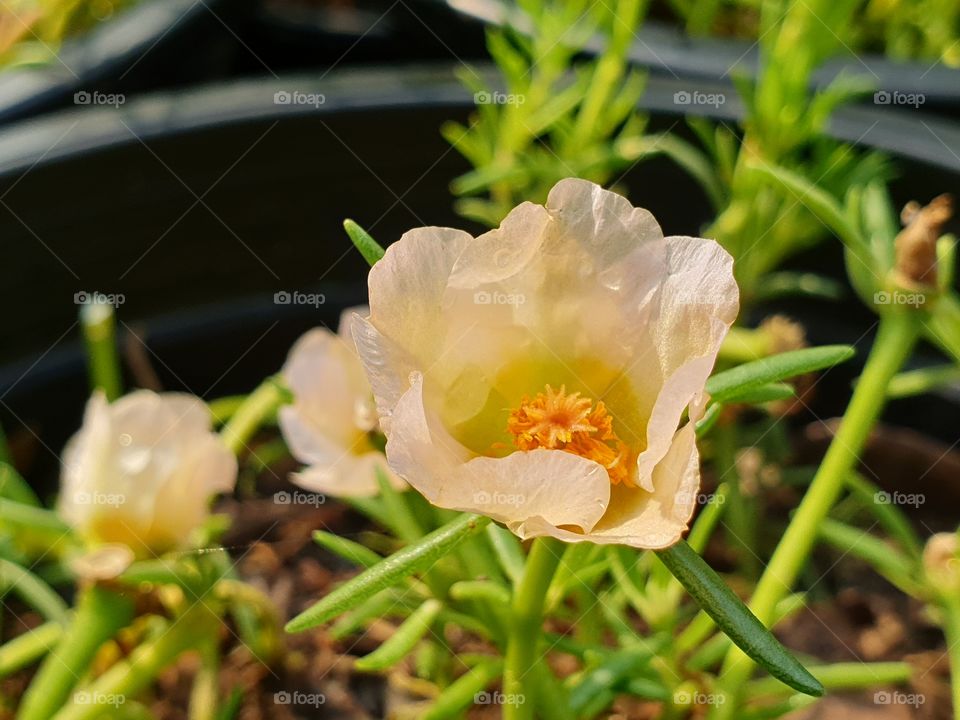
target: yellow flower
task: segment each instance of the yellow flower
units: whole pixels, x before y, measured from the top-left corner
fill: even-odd
[[[738,290],[732,275],[732,258],[714,240],[664,236],[652,215],[616,194],[583,180],[567,179],[553,187],[545,207],[526,202],[513,210],[498,229],[475,238],[459,230],[431,227],[408,231],[369,272],[370,317],[353,316],[353,334],[373,390],[387,441],[386,454],[391,467],[437,506],[487,514],[522,537],[551,536],[572,542],[622,543],[645,548],[667,547],[681,536],[692,514],[699,485],[699,462],[694,430],[706,404],[704,389],[721,342],[738,311]]]
[[[391,472],[375,443],[379,427],[370,387],[348,331],[348,323],[341,321],[339,336],[322,327],[308,332],[295,343],[281,373],[294,398],[293,404],[280,408],[279,419],[282,434],[294,457],[309,467],[291,476],[291,480],[308,490],[340,497],[374,496],[379,492],[375,469],[380,468],[397,489],[406,489],[406,483]],[[354,308],[345,312],[365,312],[367,308]]]
[[[234,490],[238,462],[211,429],[211,416],[204,403],[192,395],[138,390],[109,405],[102,392],[96,392],[88,402],[82,427],[64,448],[58,513],[92,544],[124,544],[139,556],[147,556],[183,545],[208,516],[211,496]]]

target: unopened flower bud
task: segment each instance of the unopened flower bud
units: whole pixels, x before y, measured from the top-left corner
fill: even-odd
[[[960,542],[956,533],[939,533],[932,536],[927,542],[923,552],[923,565],[925,574],[930,585],[941,593],[954,594],[960,593]]]

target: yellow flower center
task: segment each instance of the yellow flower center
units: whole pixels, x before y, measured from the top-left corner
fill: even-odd
[[[564,385],[557,392],[548,384],[545,392],[538,393],[535,397],[523,396],[519,407],[510,412],[506,426],[517,448],[524,451],[540,448],[563,450],[596,462],[607,469],[611,483],[635,487],[630,477],[630,449],[613,431],[613,420],[602,401],[595,404],[590,399],[581,397],[579,392],[567,394]]]

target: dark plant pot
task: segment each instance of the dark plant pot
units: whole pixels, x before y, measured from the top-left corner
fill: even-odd
[[[66,41],[58,54],[59,61],[0,72],[0,124],[84,103],[84,94],[95,103],[98,95],[121,94],[127,100],[140,93],[253,76],[277,76],[291,72],[374,63],[405,63],[484,56],[483,28],[438,0],[410,0],[400,3],[383,0],[363,0],[353,3],[335,3],[313,0],[208,0],[144,0],[106,22]]]
[[[76,109],[0,129],[0,231],[5,249],[0,278],[6,316],[0,330],[0,419],[30,462],[30,476],[54,479],[59,449],[79,423],[87,389],[74,297],[78,293],[122,294],[121,330],[137,329],[163,385],[209,398],[248,390],[280,366],[293,340],[311,325],[335,323],[341,309],[364,301],[366,266],[342,233],[342,219],[351,216],[387,244],[412,226],[466,225],[452,213],[448,182],[467,168],[462,158],[448,147],[436,130],[445,119],[467,117],[472,97],[454,78],[454,66],[437,67],[338,71],[320,79],[313,75],[247,81],[145,97],[120,107]],[[693,181],[669,161],[658,158],[635,168],[622,179],[633,201],[650,209],[670,234],[696,234],[709,218],[709,205]],[[874,315],[854,301],[835,305],[805,305],[812,341],[857,341],[862,350]],[[898,201],[914,197],[920,184],[955,188],[960,169],[934,153],[931,141],[902,148],[905,174]],[[664,102],[676,89],[673,81],[652,79],[644,101],[656,130],[678,125]],[[831,373],[823,414],[842,410],[854,367]],[[275,303],[275,292],[323,293],[326,302],[316,307]],[[276,92],[322,93],[326,101],[319,105],[274,104]],[[951,404],[912,423],[942,437]],[[841,275],[842,261],[829,243],[814,260],[835,255],[835,270]],[[854,134],[854,115],[837,130]],[[887,113],[880,113],[878,128],[895,122]],[[879,131],[864,140],[896,139]]]

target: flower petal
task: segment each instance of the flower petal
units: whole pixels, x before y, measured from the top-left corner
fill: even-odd
[[[613,487],[608,512],[588,533],[575,533],[562,529],[558,530],[542,524],[528,523],[528,536],[548,535],[569,542],[587,541],[599,544],[621,544],[648,549],[667,547],[680,539],[687,528],[695,506],[700,479],[699,456],[695,441],[695,427],[689,424],[676,433],[675,441],[653,472],[653,483],[656,489],[652,494],[640,489],[618,486]]]
[[[422,374],[414,373],[410,379],[410,388],[395,408],[391,434],[386,449],[388,461],[393,468],[432,503],[441,507],[485,514],[507,524],[518,534],[524,531],[525,523],[534,518],[552,526],[570,526],[588,530],[604,515],[610,496],[609,479],[604,468],[596,463],[566,452],[546,450],[513,453],[503,458],[474,457],[450,435],[436,417],[431,415],[424,406]]]
[[[383,455],[378,452],[369,452],[361,455],[345,454],[334,464],[311,466],[290,476],[291,481],[306,490],[336,497],[372,497],[378,495],[380,491],[377,479],[377,469],[384,472],[393,487],[398,490],[406,490],[407,484],[390,470]]]
[[[721,343],[738,312],[739,292],[733,277],[733,258],[715,242],[698,238],[671,237],[667,239],[667,269],[657,297],[657,313],[651,318],[648,329],[651,345],[655,350],[656,370],[664,380],[647,423],[646,447],[637,459],[640,486],[652,491],[652,470],[664,457],[674,439],[674,431],[687,407],[691,421],[699,420],[704,408],[703,387],[713,368]],[[649,362],[638,362],[630,372],[639,382],[653,373]]]

